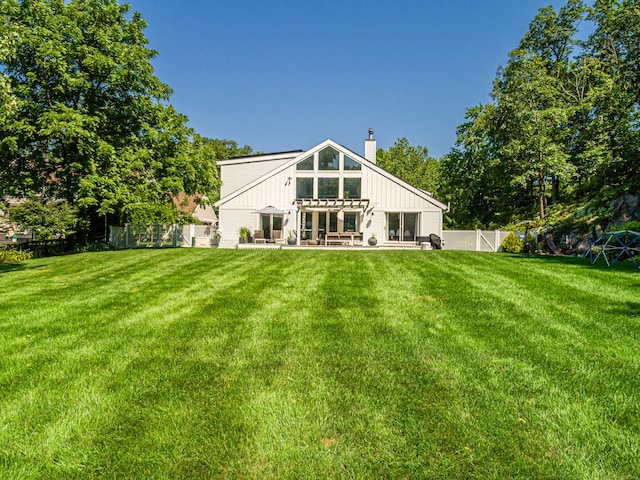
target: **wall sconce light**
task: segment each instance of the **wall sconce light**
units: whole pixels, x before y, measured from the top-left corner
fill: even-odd
[[[288,177],[285,183],[286,186],[289,186],[291,183],[292,177]]]

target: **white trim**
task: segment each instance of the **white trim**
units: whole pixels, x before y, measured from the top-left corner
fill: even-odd
[[[299,155],[300,151],[293,151],[295,152],[290,152],[270,154],[241,157],[226,159],[217,161],[217,165],[221,165],[222,166],[238,164],[259,162],[264,161],[271,161],[280,159],[284,160],[293,158],[298,155]]]

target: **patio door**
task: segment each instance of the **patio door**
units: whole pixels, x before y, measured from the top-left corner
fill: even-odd
[[[316,236],[320,239],[324,239],[327,233],[338,232],[338,216],[336,211],[317,211],[315,219],[314,232]]]
[[[265,214],[260,214],[261,222],[261,228],[264,233],[264,238],[272,241],[275,240],[273,233],[275,231],[282,235],[283,215]],[[283,238],[281,235],[279,238]]]
[[[387,215],[387,229],[386,231],[387,241],[415,242],[417,234],[418,220],[418,213],[390,213],[385,214]]]
[[[313,212],[307,211],[303,219],[304,231],[307,235],[307,239],[324,239],[327,233],[356,233],[360,231],[361,214],[359,212],[351,211],[323,210]]]

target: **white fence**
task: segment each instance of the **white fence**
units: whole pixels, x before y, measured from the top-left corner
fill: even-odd
[[[117,249],[134,248],[190,247],[207,248],[217,247],[218,243],[217,231],[215,227],[204,225],[126,225],[122,227],[110,227],[110,245]],[[460,250],[496,252],[500,249],[500,245],[509,232],[497,230],[444,230],[442,234],[443,248],[447,250]],[[525,236],[523,232],[515,232],[521,239]]]
[[[447,250],[463,250],[476,251],[497,252],[500,248],[501,244],[504,239],[510,232],[497,230],[442,230],[444,244],[443,248]],[[521,232],[513,232],[521,238],[525,235]]]
[[[119,249],[152,247],[157,248],[197,247],[202,248],[217,247],[216,227],[205,225],[164,225],[160,224],[152,225],[126,225],[122,227],[110,226],[109,245]]]

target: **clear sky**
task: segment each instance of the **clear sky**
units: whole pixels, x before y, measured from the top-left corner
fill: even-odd
[[[437,158],[449,152],[455,141],[455,128],[464,121],[465,109],[490,100],[489,96],[498,66],[505,64],[510,50],[515,49],[538,10],[551,4],[551,0],[133,0],[127,0],[149,24],[145,32],[151,48],[160,53],[153,63],[159,78],[174,90],[171,103],[190,119],[189,125],[204,137],[231,139],[265,153],[309,148],[330,138],[362,155],[369,127],[374,129],[379,148],[389,148],[399,137],[407,137],[411,144],[428,147],[430,154]],[[557,8],[563,1],[552,2]]]

